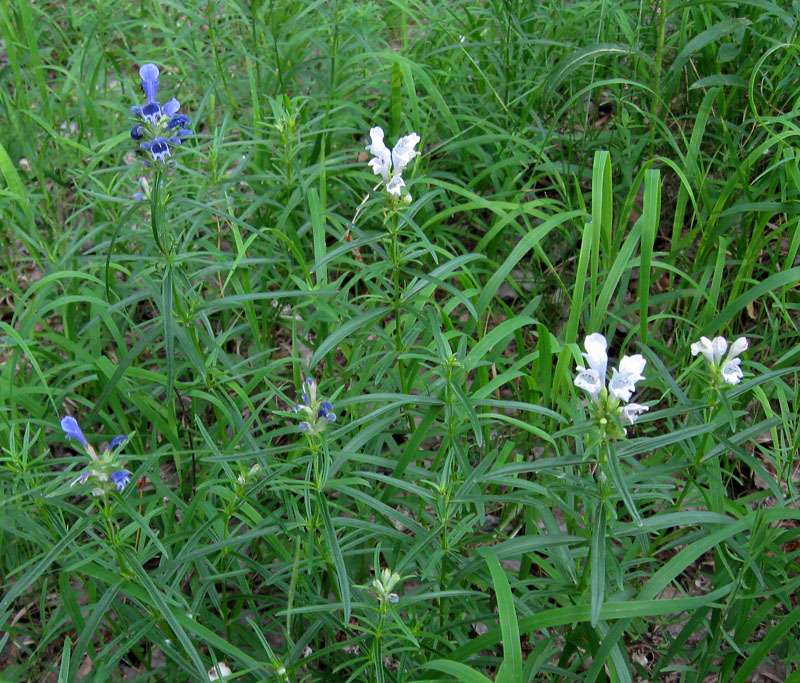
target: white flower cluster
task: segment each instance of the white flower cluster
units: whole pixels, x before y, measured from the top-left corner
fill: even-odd
[[[615,404],[607,406],[610,411],[618,411],[619,402],[625,403],[619,412],[623,418],[632,425],[640,414],[649,410],[649,406],[629,402],[634,391],[636,382],[645,379],[642,374],[647,360],[640,354],[622,357],[618,368],[612,368],[612,376],[608,383],[607,390],[605,384],[608,360],[607,351],[608,346],[606,338],[601,333],[594,333],[587,336],[584,343],[585,351],[583,355],[589,367],[577,366],[578,375],[574,379],[574,385],[586,391],[594,405],[599,406],[602,392],[606,390],[603,399],[616,399]]]
[[[377,125],[370,130],[371,144],[365,147],[373,156],[368,164],[376,175],[380,175],[383,179],[388,193],[396,199],[400,197],[402,188],[406,186],[401,174],[409,163],[421,153],[413,149],[420,141],[420,136],[414,133],[401,137],[393,149],[389,151],[384,142],[384,130]]]
[[[690,348],[693,356],[702,353],[713,373],[717,374],[726,383],[732,385],[738,384],[743,378],[743,372],[740,366],[741,362],[739,355],[748,348],[748,340],[744,337],[740,337],[732,343],[729,351],[727,340],[721,336],[715,337],[712,341],[703,335],[699,341],[692,344]]]

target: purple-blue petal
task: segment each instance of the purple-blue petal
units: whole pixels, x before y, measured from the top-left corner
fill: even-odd
[[[326,420],[330,423],[334,422],[336,419],[336,414],[331,412],[329,412],[324,416]]]
[[[180,102],[175,98],[173,98],[163,105],[162,109],[162,113],[167,116],[171,117],[176,114],[180,107]]]
[[[191,125],[190,118],[182,114],[176,114],[171,117],[168,123],[168,128],[173,129],[177,127],[185,127]]]
[[[303,422],[299,424],[299,429],[302,431],[309,431],[310,429],[310,424],[307,422]]]
[[[82,432],[76,420],[71,416],[66,416],[61,420],[60,424],[68,439],[74,439],[80,442],[82,445],[87,446],[87,441]]]
[[[131,133],[131,138],[135,140],[141,140],[144,135],[144,131],[141,124],[137,124],[132,128]]]
[[[327,401],[322,401],[320,404],[321,409],[325,410],[327,412],[331,411],[333,408],[333,404]]]
[[[154,125],[158,123],[162,115],[162,109],[157,101],[151,101],[141,107],[140,114],[146,121]]]
[[[114,472],[111,476],[111,480],[116,486],[117,490],[121,492],[130,480],[131,472],[127,470],[119,470]]]
[[[143,150],[149,151],[154,160],[164,163],[166,162],[166,157],[170,155],[170,151],[168,141],[160,136],[150,141],[141,143],[140,146]]]
[[[148,63],[141,66],[139,70],[139,74],[142,81],[142,88],[149,102],[155,101],[159,83],[158,77],[159,75],[159,68],[154,64]]]
[[[113,450],[119,446],[129,438],[125,435],[118,435],[110,442],[109,447],[110,450]]]

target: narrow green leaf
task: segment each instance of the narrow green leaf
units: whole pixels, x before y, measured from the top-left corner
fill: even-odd
[[[648,319],[651,273],[651,265],[653,249],[659,227],[661,212],[661,184],[660,171],[656,169],[648,169],[645,174],[642,222],[642,230],[640,246],[641,253],[638,290],[640,308],[639,313],[639,326],[641,343],[647,344],[648,330]]]
[[[593,520],[594,527],[592,532],[590,550],[590,588],[591,604],[590,621],[593,628],[598,626],[604,601],[605,579],[606,527],[606,510],[602,501],[598,501],[594,511]]]
[[[749,19],[741,17],[742,18],[730,18],[723,20],[707,29],[703,31],[688,42],[674,60],[669,69],[669,72],[675,72],[682,68],[691,58],[694,54],[701,50],[708,45],[717,41],[724,37],[741,29],[745,28],[752,23]]]
[[[441,660],[433,660],[422,665],[419,669],[431,669],[451,675],[454,679],[460,683],[492,683],[491,679],[475,671],[468,666],[458,662],[439,659]]]
[[[379,307],[356,316],[344,324],[335,328],[334,332],[332,333],[317,346],[309,364],[309,366],[312,370],[329,352],[333,350],[344,340],[351,334],[359,330],[366,334],[373,323],[387,314],[392,309],[389,307]]]
[[[327,500],[322,492],[318,492],[316,499],[317,505],[320,511],[323,524],[323,530],[334,562],[336,573],[336,580],[339,591],[339,596],[342,603],[344,613],[342,619],[345,624],[349,623],[351,611],[351,597],[350,586],[344,559],[330,514]]]
[[[511,591],[507,576],[497,557],[491,549],[486,548],[482,551],[491,575],[498,608],[498,613],[504,648],[504,659],[497,676],[497,683],[518,683],[522,678],[522,655],[518,621]]]

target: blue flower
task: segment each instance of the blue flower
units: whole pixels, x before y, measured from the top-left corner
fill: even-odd
[[[142,142],[140,146],[144,151],[149,151],[154,160],[162,163],[166,163],[166,157],[171,155],[168,142],[174,140],[180,140],[177,138],[171,138],[169,141],[162,137],[157,137],[151,141]]]
[[[143,90],[147,99],[143,105],[131,107],[131,112],[141,119],[131,130],[132,140],[141,141],[140,148],[150,153],[153,164],[167,164],[166,158],[172,154],[172,146],[181,145],[181,139],[190,136],[193,132],[188,128],[191,124],[189,117],[178,113],[181,104],[176,98],[172,98],[163,105],[156,99],[159,85],[159,69],[155,64],[146,63],[139,70]],[[141,192],[142,197],[146,197],[145,193]]]
[[[331,412],[333,410],[333,406],[330,402],[326,401],[322,401],[319,406],[318,414],[318,418],[324,419],[330,422],[335,421],[336,417],[335,413]]]
[[[190,118],[182,114],[176,114],[172,116],[167,125],[168,129],[172,130],[179,127],[178,135],[191,135],[191,131],[186,128],[191,124]]]
[[[129,438],[125,435],[118,435],[110,442],[109,446],[109,450],[113,450],[119,446]]]
[[[328,424],[336,421],[336,415],[333,411],[333,403],[318,398],[316,381],[309,377],[304,380],[300,395],[302,402],[295,405],[293,410],[297,413],[303,413],[306,420],[299,424],[300,430],[315,435],[320,434]]]
[[[87,441],[74,417],[66,416],[61,420],[60,424],[68,439],[74,439],[80,442],[85,448],[88,444]]]
[[[127,470],[119,470],[114,472],[111,476],[111,480],[115,485],[119,492],[123,491],[123,490],[130,480],[131,472]]]

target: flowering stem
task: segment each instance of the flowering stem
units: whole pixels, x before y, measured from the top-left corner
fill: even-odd
[[[121,575],[128,575],[126,562],[120,548],[120,542],[114,522],[112,514],[113,511],[106,492],[101,499],[97,501],[97,505],[102,516],[109,544],[116,555]]]
[[[703,455],[706,450],[706,446],[709,436],[708,432],[702,436],[700,444],[696,451],[694,462],[687,472],[687,477],[678,499],[675,505],[675,509],[680,509],[688,493],[690,486],[696,483],[694,474],[702,461]],[[705,424],[709,424],[711,419],[712,405],[708,405],[704,415]]]
[[[168,243],[166,231],[166,222],[164,219],[164,205],[161,195],[161,188],[163,175],[161,170],[156,169],[154,176],[150,199],[151,203],[151,226],[153,237],[157,247],[165,256],[168,255]],[[160,231],[164,232],[163,237]]]
[[[396,210],[393,210],[391,222],[390,234],[391,240],[391,255],[393,270],[392,276],[394,291],[393,305],[395,316],[395,346],[398,357],[398,367],[400,375],[402,393],[406,393],[406,383],[404,361],[399,357],[402,352],[402,333],[400,325],[401,303],[400,278],[400,262],[398,236],[398,215]]]
[[[375,679],[376,683],[383,683],[384,677],[382,650],[382,642],[383,628],[387,606],[383,600],[380,601],[380,610],[378,623],[375,631],[372,646],[372,658],[375,668]]]

